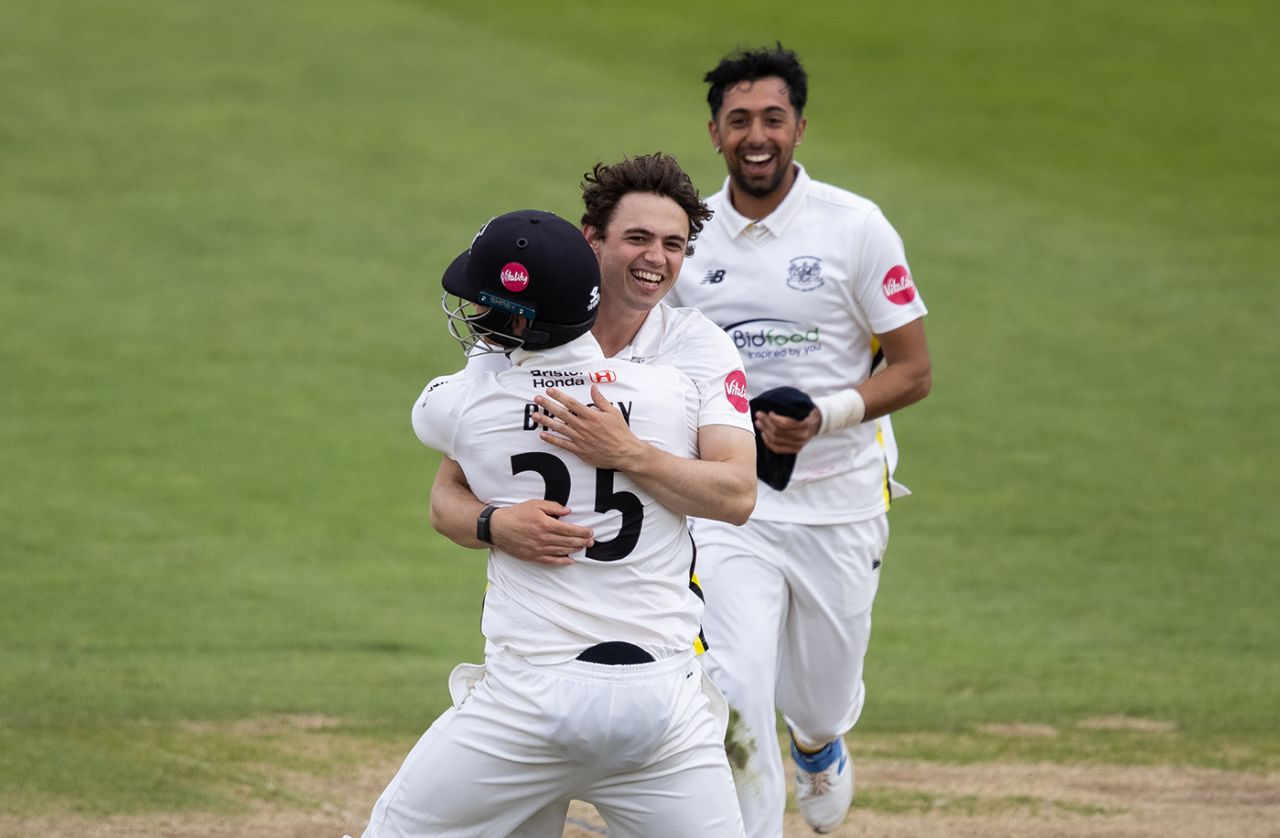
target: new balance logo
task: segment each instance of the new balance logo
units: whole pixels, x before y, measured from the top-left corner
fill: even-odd
[[[701,283],[702,284],[717,284],[723,281],[726,273],[725,269],[714,269],[708,271]]]

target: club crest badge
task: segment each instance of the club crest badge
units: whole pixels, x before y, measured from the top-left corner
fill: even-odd
[[[808,292],[818,289],[825,283],[821,273],[821,259],[813,256],[800,256],[792,259],[789,264],[787,283],[788,287],[803,292]]]

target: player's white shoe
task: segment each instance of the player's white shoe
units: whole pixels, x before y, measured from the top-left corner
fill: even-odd
[[[852,762],[840,737],[817,753],[807,754],[798,750],[793,739],[791,746],[791,752],[797,767],[794,786],[797,805],[809,826],[816,832],[822,834],[830,833],[844,822],[854,794],[854,774]]]

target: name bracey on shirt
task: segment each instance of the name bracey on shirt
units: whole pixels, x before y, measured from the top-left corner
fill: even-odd
[[[537,413],[546,413],[535,403],[529,402],[524,405],[523,420],[523,429],[527,431],[544,429],[533,420],[532,416]],[[622,415],[625,422],[629,427],[633,402],[613,401],[613,405]],[[597,409],[595,404],[587,405],[592,409]]]

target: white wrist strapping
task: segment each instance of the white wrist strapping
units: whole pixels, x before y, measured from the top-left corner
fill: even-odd
[[[818,434],[833,433],[859,424],[864,418],[866,409],[864,400],[857,390],[850,388],[814,399],[815,406],[820,410],[821,422]]]

